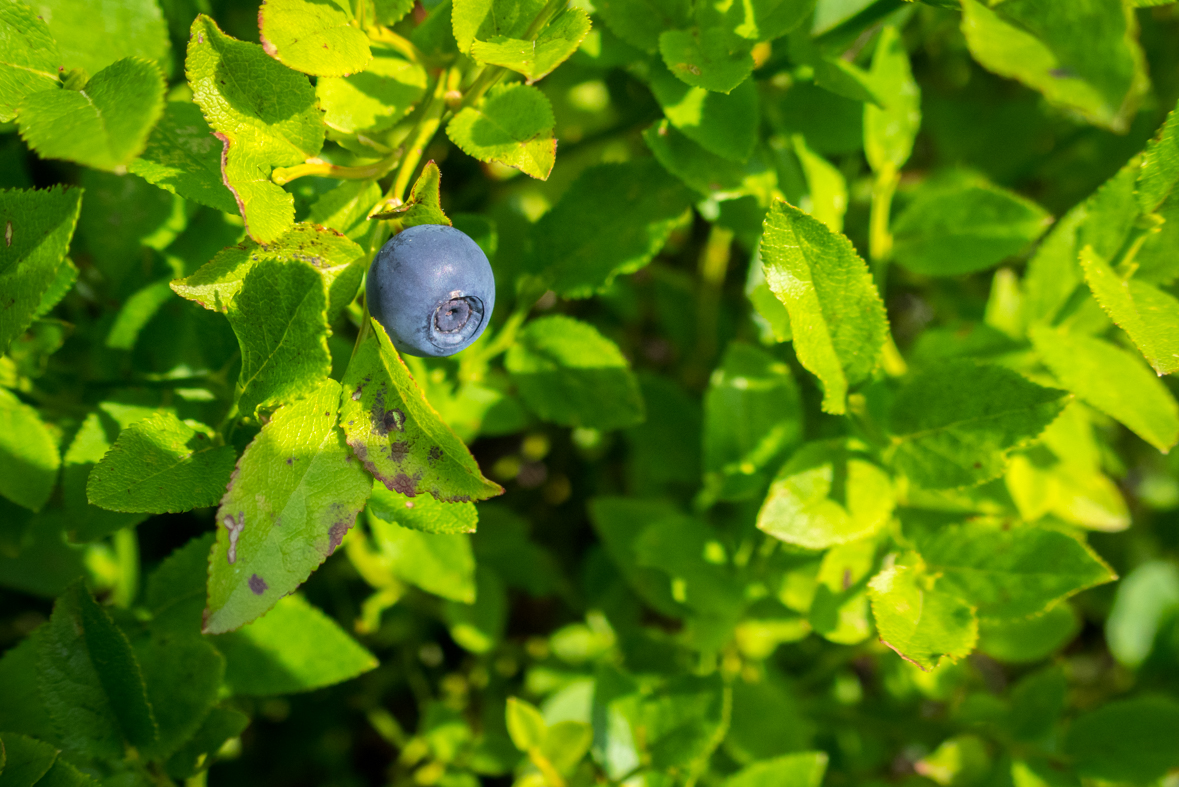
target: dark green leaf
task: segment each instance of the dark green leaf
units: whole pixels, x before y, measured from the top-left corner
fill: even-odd
[[[238,212],[234,196],[222,180],[221,161],[222,146],[202,116],[199,106],[187,101],[171,101],[166,103],[160,120],[148,138],[146,147],[140,156],[128,164],[128,171],[169,192],[228,213]]]
[[[206,716],[195,734],[174,754],[169,758],[165,766],[169,776],[175,779],[188,779],[208,767],[212,759],[227,741],[240,735],[249,724],[249,717],[239,711],[223,706],[214,706]]]
[[[628,43],[653,54],[658,50],[660,31],[688,27],[691,23],[690,3],[683,0],[602,0],[594,6],[616,35]]]
[[[34,787],[50,770],[56,761],[58,752],[53,746],[37,739],[11,732],[0,733],[0,751],[4,752],[0,759],[0,787]]]
[[[1123,700],[1116,700],[1083,715],[1073,721],[1065,735],[1063,749],[1080,773],[1092,778],[1116,781],[1142,783],[1161,778],[1166,772],[1179,766],[1179,705],[1169,698],[1142,696]]]
[[[1019,663],[1039,661],[1064,647],[1076,637],[1082,627],[1079,617],[1070,604],[1061,603],[1041,615],[1026,619],[995,621],[980,621],[978,649],[982,652],[1002,662]]]
[[[687,85],[678,79],[659,63],[653,63],[651,71],[650,86],[668,121],[683,134],[711,153],[734,162],[745,162],[752,153],[757,140],[758,102],[757,87],[751,79],[727,94],[713,92]]]

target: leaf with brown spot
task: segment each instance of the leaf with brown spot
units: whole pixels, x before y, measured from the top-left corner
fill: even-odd
[[[370,472],[390,489],[410,497],[429,492],[438,500],[456,502],[486,499],[503,493],[503,488],[483,477],[476,462],[462,442],[426,400],[380,324],[373,320],[371,333],[361,342],[344,377],[341,416],[348,444]]]
[[[341,389],[339,383],[328,379],[307,397],[278,409],[241,456],[217,513],[217,539],[210,554],[208,596],[204,630],[210,634],[231,631],[269,611],[279,599],[295,590],[332,553],[352,524],[371,493],[371,479],[351,460],[336,418]]]

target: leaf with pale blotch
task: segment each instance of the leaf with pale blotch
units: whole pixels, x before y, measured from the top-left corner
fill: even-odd
[[[388,489],[382,485],[376,485],[368,506],[370,514],[384,521],[427,533],[442,534],[472,533],[476,531],[478,516],[475,504],[467,502],[457,503],[441,502],[428,495],[419,495],[412,499]]]
[[[241,696],[272,696],[312,690],[351,679],[378,666],[376,657],[358,643],[331,618],[310,604],[299,594],[280,599],[269,614],[249,626],[216,638],[213,642],[227,660],[226,683],[231,694]]]
[[[364,249],[338,231],[306,223],[298,223],[272,243],[262,245],[250,239],[221,251],[209,262],[186,278],[173,281],[170,288],[177,294],[208,309],[226,313],[237,297],[248,274],[261,262],[303,262],[320,274],[328,291],[328,318],[330,322],[354,298],[363,275],[366,263]]]
[[[57,45],[45,22],[36,16],[22,1],[0,4],[0,122],[7,123],[14,119],[19,105],[24,97],[33,93],[56,88],[59,84],[59,73],[62,63]]]
[[[126,744],[142,748],[155,744],[158,732],[136,659],[128,640],[78,579],[58,598],[51,616],[39,638],[39,683],[45,706],[66,749],[84,759],[123,758]]]
[[[1147,146],[1143,153],[1142,167],[1137,179],[1136,193],[1140,207],[1145,212],[1153,212],[1161,206],[1179,182],[1179,106],[1168,114],[1167,119],[1159,133]]]
[[[1087,588],[1114,581],[1117,577],[1107,564],[1083,542],[1062,532],[1036,527],[980,522],[941,527],[918,539],[920,552],[927,568],[939,576],[938,589],[957,596],[974,606],[981,619],[1024,618],[1042,613],[1060,601]]]
[[[349,0],[264,0],[259,11],[260,40],[266,53],[293,69],[316,76],[340,77],[361,72],[372,58],[367,36],[360,28],[351,24],[353,18]]]
[[[373,58],[363,72],[344,77],[322,77],[317,80],[316,92],[325,114],[324,119],[329,127],[345,133],[379,131],[391,126],[407,114],[425,94],[428,74],[423,66],[406,60],[393,50],[376,48]]]
[[[847,388],[867,378],[877,366],[889,328],[883,305],[866,265],[845,235],[833,232],[820,221],[785,202],[776,201],[765,219],[761,251],[767,284],[776,297],[786,306],[793,329],[795,351],[801,364],[818,377],[824,386],[823,411],[839,414],[845,412]]]
[[[634,426],[644,419],[644,405],[637,381],[625,357],[616,345],[587,323],[562,315],[550,315],[533,320],[524,327],[508,352],[505,365],[525,404],[544,421],[568,426],[607,430]]]
[[[660,53],[667,68],[684,83],[711,91],[729,93],[747,79],[753,70],[754,62],[750,53],[752,44],[742,39],[728,35],[726,31],[715,28],[694,28],[690,30],[669,30],[662,32],[659,38]]]
[[[206,120],[224,144],[221,168],[224,183],[233,191],[249,235],[260,243],[273,242],[289,230],[294,220],[294,197],[270,180],[273,168],[299,164],[321,151],[326,129],[310,80],[267,56],[261,46],[233,39],[222,32],[210,18],[200,14],[193,23],[189,40],[186,70],[194,101],[200,106]]]
[[[138,58],[126,58],[116,62],[94,75],[82,90],[53,89],[31,94],[20,105],[18,120],[21,137],[40,157],[66,160],[103,170],[115,170],[126,165],[144,150],[149,134],[164,109],[165,80],[157,65]]]
[[[232,469],[236,453],[231,446],[216,446],[207,427],[197,429],[168,412],[161,412],[133,424],[122,432],[100,462],[91,470],[86,488],[88,501],[92,504],[111,511],[150,513],[177,513],[212,505],[220,498]]]
[[[502,488],[483,477],[476,462],[466,447],[426,400],[380,324],[372,319],[371,330],[356,350],[343,380],[344,394],[340,420],[352,450],[374,476],[392,490],[411,497],[427,492],[443,502],[462,502],[485,499],[503,493]]]
[[[435,161],[429,161],[411,190],[409,198],[404,204],[394,205],[383,203],[374,207],[369,219],[380,219],[397,220],[402,229],[419,225],[428,224],[452,226],[452,222],[441,209],[440,200],[440,171]]]
[[[690,190],[649,157],[618,164],[601,164],[585,170],[572,184],[557,204],[538,221],[532,232],[534,243],[533,252],[527,259],[529,271],[545,278],[547,285],[565,298],[586,298],[606,287],[619,275],[632,273],[647,265],[664,245],[676,224],[695,198]]]
[[[21,506],[36,511],[46,503],[56,483],[60,459],[56,441],[36,410],[20,401],[15,395],[6,389],[0,388],[0,494]]]
[[[545,27],[534,41],[499,36],[495,36],[485,41],[475,40],[470,49],[470,55],[477,61],[510,69],[525,76],[529,84],[534,83],[550,73],[575,52],[591,29],[591,22],[587,13],[579,8],[569,7],[561,10]]]
[[[878,172],[887,167],[899,169],[909,158],[921,120],[919,87],[913,79],[908,56],[896,28],[889,26],[884,28],[877,42],[872,64],[871,75],[875,82],[876,92],[886,101],[882,108],[866,103],[864,113],[864,140],[865,154],[873,170]]]
[[[452,7],[451,18],[455,38],[461,51],[468,52],[476,39],[486,41],[498,36],[502,37],[521,38],[545,5],[544,0],[455,0]]]
[[[884,569],[869,582],[869,595],[873,613],[882,642],[925,671],[935,668],[946,658],[953,662],[965,657],[974,649],[978,636],[978,620],[972,608],[965,602],[937,587],[932,579],[914,567],[899,565]]]
[[[233,194],[223,183],[221,171],[221,145],[205,121],[198,106],[188,101],[171,101],[166,104],[162,117],[150,135],[144,152],[128,165],[128,171],[169,192],[227,213],[234,213],[237,209]]]
[[[282,597],[294,591],[339,545],[371,493],[371,480],[349,453],[336,418],[340,400],[340,384],[327,379],[306,397],[277,410],[240,457],[217,513],[218,536],[209,557],[208,603],[203,626],[206,633],[223,633],[251,622],[271,609]]]
[[[1165,291],[1135,279],[1123,280],[1090,245],[1081,250],[1080,262],[1090,289],[1109,317],[1126,332],[1159,375],[1171,374],[1179,370],[1179,300]]]
[[[447,126],[447,135],[464,152],[482,161],[500,163],[520,170],[537,179],[547,180],[555,161],[557,143],[552,134],[555,121],[549,101],[539,89],[522,84],[512,84],[493,89],[479,108],[469,107],[458,113]]]
[[[1037,353],[1062,386],[1090,405],[1122,423],[1160,451],[1167,452],[1179,442],[1179,404],[1166,386],[1140,358],[1103,339],[1034,325],[1028,334]]]
[[[1070,3],[1041,3],[1034,0],[1010,0],[1002,5],[962,0],[962,29],[968,49],[979,64],[996,74],[1014,79],[1043,94],[1049,102],[1076,111],[1092,123],[1124,134],[1150,84],[1145,72],[1145,60],[1136,35],[1137,24],[1130,3],[1108,2]]]
[[[891,480],[886,472],[843,441],[826,441],[806,444],[796,452],[778,473],[757,517],[757,528],[783,541],[809,549],[821,549],[865,538],[876,533],[889,522],[895,502]]]
[[[287,402],[313,391],[330,372],[331,358],[328,348],[327,295],[324,279],[311,265],[298,260],[263,260],[254,264],[242,280],[241,289],[227,311],[228,320],[238,338],[242,362],[236,387],[238,413],[250,417],[259,406]]]
[[[975,364],[969,361],[954,361],[937,365],[914,376],[894,397],[888,422],[894,444],[893,463],[916,486],[927,489],[944,489],[978,484],[1002,475],[1009,451],[1037,437],[1054,420],[1068,402],[1063,391],[1038,385],[1005,367]]]

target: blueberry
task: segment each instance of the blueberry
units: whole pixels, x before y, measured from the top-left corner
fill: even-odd
[[[400,232],[384,245],[371,265],[367,280],[367,300],[370,313],[387,331],[394,345],[400,352],[417,356],[449,356],[466,348],[481,335],[489,320],[494,306],[495,288],[493,272],[486,256],[476,243],[463,232],[446,225],[417,225]]]

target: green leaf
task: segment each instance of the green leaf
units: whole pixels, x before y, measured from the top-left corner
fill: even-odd
[[[681,0],[600,0],[594,7],[615,34],[624,41],[649,53],[655,53],[659,47],[659,36],[662,31],[688,27],[691,23],[690,3]]]
[[[269,179],[273,168],[299,164],[318,154],[323,144],[325,128],[314,90],[307,79],[267,56],[261,46],[240,41],[224,34],[210,18],[200,14],[193,23],[188,46],[186,69],[193,96],[216,135],[223,143],[222,174],[225,184],[233,191],[250,237],[262,244],[275,241],[290,229],[294,221],[294,198]]]
[[[49,744],[31,737],[12,732],[0,733],[0,751],[4,752],[0,759],[0,784],[4,787],[32,787],[40,782],[54,765],[59,751]]]
[[[731,693],[718,672],[707,676],[690,675],[673,678],[642,701],[638,712],[640,729],[645,729],[652,767],[658,770],[676,769],[691,773],[703,770],[709,757],[724,737],[728,724],[731,706]]]
[[[502,493],[502,488],[483,477],[469,451],[426,400],[380,324],[371,320],[372,332],[361,341],[343,378],[344,396],[340,419],[350,448],[370,472],[390,489],[410,497],[426,492],[443,502],[466,502],[485,499]]]
[[[137,272],[136,282],[144,277],[145,247],[161,252],[174,241],[187,223],[184,200],[156,187],[136,176],[115,174],[86,168],[79,179],[86,190],[76,232],[81,246],[112,291]]]
[[[366,239],[373,226],[366,220],[371,209],[381,199],[381,190],[375,181],[343,181],[339,186],[323,194],[312,204],[308,218],[308,223],[336,230],[358,243]],[[297,225],[293,231],[297,230],[302,225]]]
[[[39,664],[40,643],[47,629],[43,625],[0,655],[0,685],[4,685],[6,690],[0,697],[0,729],[46,740],[57,741],[52,719],[45,707],[39,684],[40,669]]]
[[[22,139],[43,158],[64,159],[102,170],[118,170],[144,151],[149,134],[164,109],[165,83],[157,65],[138,58],[124,58],[98,72],[82,90],[61,89],[38,92],[26,97],[19,108],[19,126]]]
[[[831,413],[844,413],[847,388],[867,378],[876,367],[889,329],[884,308],[866,265],[845,236],[832,232],[825,224],[783,201],[774,202],[765,221],[761,250],[767,282],[772,292],[787,308],[794,331],[794,348],[801,364],[819,378],[824,388],[823,411]]]
[[[752,157],[745,165],[739,165],[707,151],[664,120],[643,132],[644,140],[662,166],[699,193],[717,200],[732,199],[749,194],[757,197],[759,204],[769,204],[777,186],[777,175],[771,165],[760,155]]]
[[[170,71],[172,54],[165,19],[156,0],[128,0],[111,5],[100,0],[31,0],[28,4],[36,15],[48,22],[49,31],[56,41],[65,69],[80,68],[93,75],[116,61],[128,57],[136,57],[155,62],[166,72]]]
[[[35,410],[22,402],[7,389],[0,389],[0,494],[23,507],[36,511],[40,510],[48,500],[56,482],[60,459],[56,441]]]
[[[693,202],[692,192],[653,159],[637,159],[625,163],[596,165],[582,172],[557,204],[538,221],[531,232],[535,244],[527,262],[529,270],[544,277],[550,288],[566,298],[587,298],[606,287],[619,275],[632,273],[646,266],[664,245],[682,215]]]
[[[472,43],[469,52],[470,56],[480,62],[503,67],[524,75],[530,85],[546,76],[575,52],[591,29],[591,22],[587,13],[579,8],[567,7],[561,9],[542,30],[535,41],[531,41],[501,36],[493,36],[487,40],[477,40]]]
[[[7,123],[14,119],[22,99],[31,94],[59,87],[59,72],[63,67],[57,45],[45,22],[37,16],[22,2],[5,3],[0,10],[0,122]]]
[[[111,448],[90,473],[86,488],[88,500],[92,504],[111,511],[151,513],[177,513],[213,505],[220,499],[233,467],[235,453],[232,446],[216,446],[210,429],[194,422],[184,423],[170,413],[162,412],[136,422],[122,432]]]
[[[447,125],[447,135],[464,152],[482,161],[500,163],[520,170],[534,178],[546,181],[554,165],[557,142],[553,137],[554,118],[549,100],[539,89],[518,83],[493,88],[479,108],[469,107],[459,112]]]
[[[939,574],[938,590],[956,595],[971,604],[982,619],[1021,618],[1039,614],[1060,601],[1084,589],[1116,580],[1116,575],[1087,545],[1065,533],[1036,527],[974,522],[969,524],[945,526],[919,540],[919,549],[928,569]]]
[[[727,35],[725,31],[714,28],[697,28],[689,30],[666,30],[659,35],[659,49],[664,63],[672,74],[688,85],[715,92],[730,93],[750,76],[754,64],[748,43],[741,39]]]
[[[58,734],[66,748],[85,758],[122,758],[125,744],[147,748],[156,742],[158,732],[135,656],[126,638],[91,596],[79,580],[71,585],[58,599],[40,642],[39,670],[41,692]]]
[[[1179,608],[1179,570],[1173,563],[1162,560],[1152,560],[1136,566],[1119,584],[1112,608],[1105,622],[1105,636],[1110,652],[1119,663],[1132,669],[1140,667],[1147,659],[1154,647],[1158,634]]]
[[[751,41],[771,41],[780,37],[796,27],[803,22],[814,6],[813,0],[752,0],[742,4],[713,3],[717,11],[724,7],[727,25],[734,34]]]
[[[1043,326],[1034,326],[1028,334],[1041,359],[1063,386],[1089,405],[1119,421],[1161,451],[1167,451],[1179,441],[1179,404],[1163,383],[1138,357],[1110,343],[1097,338],[1056,330]]]
[[[562,425],[607,430],[632,426],[644,420],[644,407],[637,381],[618,347],[589,324],[561,315],[553,315],[532,320],[522,329],[507,355],[505,365],[525,404],[543,420]]]
[[[728,639],[745,605],[741,586],[734,580],[727,566],[722,547],[717,555],[717,532],[699,520],[688,516],[673,514],[648,523],[632,542],[636,566],[659,570],[673,600],[685,607],[698,626],[691,638],[706,648],[708,643],[719,646]]]
[[[308,691],[348,680],[378,667],[378,660],[343,630],[336,622],[296,594],[280,598],[268,614],[245,628],[217,637],[213,641],[226,660],[226,685],[233,695],[262,697]]]
[[[1137,28],[1130,5],[1106,0],[1088,0],[1067,5],[1043,4],[1030,0],[1016,0],[991,9],[976,0],[963,0],[962,30],[971,53],[978,62],[994,73],[1017,80],[1043,94],[1050,102],[1075,111],[1091,123],[1125,134],[1149,83],[1144,70],[1145,59],[1136,39]]]
[[[828,755],[822,751],[794,753],[756,762],[742,769],[725,780],[724,787],[820,787],[828,762]]]
[[[301,260],[266,259],[255,262],[242,279],[241,290],[234,298],[227,311],[229,322],[238,338],[242,359],[241,368],[236,387],[238,412],[245,417],[253,416],[259,407],[287,402],[313,391],[330,372],[330,353],[328,349],[327,294],[324,277],[309,264]]]
[[[188,779],[207,768],[224,745],[232,739],[240,736],[251,720],[244,713],[225,706],[215,706],[205,717],[197,731],[178,751],[169,758],[165,766],[169,776],[175,779]]]
[[[1064,392],[1032,383],[1017,373],[1000,366],[976,364],[967,360],[939,364],[915,375],[895,396],[889,415],[894,450],[891,461],[919,488],[942,489],[975,485],[1002,475],[1010,450],[1038,436],[1065,407]]]
[[[862,539],[878,532],[890,519],[895,502],[891,481],[887,473],[863,456],[858,456],[844,440],[807,443],[782,467],[773,483],[757,517],[757,528],[783,541],[809,549],[821,549]]]
[[[545,739],[548,729],[543,717],[538,709],[529,703],[516,697],[508,697],[506,705],[506,722],[509,735],[518,749],[525,752],[539,748]]]
[[[550,726],[537,754],[559,773],[567,777],[572,776],[592,744],[593,730],[589,723],[572,720],[561,720]]]
[[[421,65],[409,62],[391,49],[377,47],[373,53],[373,58],[362,72],[343,77],[322,77],[317,79],[316,94],[325,113],[324,122],[330,127],[346,134],[387,129],[405,116],[425,94],[427,83],[427,73]]]
[[[788,366],[763,351],[739,342],[732,342],[726,349],[721,365],[713,372],[704,401],[703,459],[705,472],[713,476],[705,485],[718,485],[722,500],[746,491],[764,489],[765,479],[759,472],[800,441],[803,433],[804,417],[800,392]]]
[[[261,43],[266,53],[293,69],[315,76],[328,77],[341,77],[363,71],[372,58],[367,35],[358,27],[351,24],[353,17],[348,0],[330,0],[326,2],[311,0],[268,0],[261,5],[258,18]]]
[[[475,562],[469,536],[463,533],[447,534],[427,533],[383,520],[370,510],[368,520],[379,561],[384,570],[392,576],[443,598],[468,604],[476,602]]]
[[[794,152],[798,158],[806,178],[809,195],[809,205],[804,202],[802,206],[806,211],[825,224],[834,232],[842,232],[843,220],[848,204],[848,196],[846,180],[840,170],[808,147],[802,134],[795,134],[792,138]]]
[[[1142,167],[1137,179],[1136,192],[1139,204],[1143,212],[1148,213],[1158,210],[1179,182],[1179,107],[1169,113],[1165,122],[1155,138],[1149,143],[1143,153]]]
[[[376,486],[368,506],[370,513],[383,521],[397,524],[403,527],[427,533],[444,534],[475,533],[479,515],[473,503],[446,503],[435,500],[432,496],[421,495],[411,500],[382,486]]]
[[[119,310],[104,343],[109,348],[129,351],[133,349],[142,330],[164,305],[171,300],[172,293],[169,279],[165,278],[148,284],[130,295]]]
[[[871,632],[867,586],[867,581],[875,566],[877,545],[875,536],[836,546],[827,551],[820,562],[813,599],[807,612],[807,619],[814,631],[829,641],[841,644],[857,644],[867,639]]]
[[[509,600],[505,584],[496,572],[480,565],[475,572],[474,602],[470,603],[448,599],[444,608],[444,615],[451,638],[470,653],[485,654],[492,652],[503,640],[509,612]]]
[[[328,290],[327,320],[332,321],[354,299],[367,265],[363,248],[337,231],[305,222],[295,225],[273,242],[263,245],[248,238],[236,246],[226,248],[189,277],[172,282],[171,287],[179,295],[208,309],[228,313],[242,289],[246,278],[263,262],[293,264],[301,261],[319,274]],[[307,275],[300,273],[293,277],[302,280]],[[358,198],[357,209],[364,202]]]
[[[1124,281],[1090,245],[1081,250],[1080,261],[1087,282],[1095,297],[1112,320],[1127,333],[1160,376],[1179,371],[1179,300],[1168,293],[1145,283],[1131,279]]]
[[[220,633],[236,629],[266,613],[284,596],[294,591],[340,544],[371,492],[371,481],[353,460],[336,425],[341,389],[337,382],[326,379],[304,397],[277,410],[240,457],[217,513],[217,539],[209,558],[208,608],[205,615],[204,632]]]
[[[1075,638],[1081,628],[1081,620],[1071,605],[1062,602],[1041,615],[1026,619],[996,621],[980,620],[978,649],[982,652],[1000,661],[1010,663],[1028,663],[1042,660],[1064,647]]]
[[[204,119],[198,106],[188,101],[170,101],[165,104],[162,116],[148,138],[146,147],[140,156],[128,163],[128,171],[171,193],[227,213],[237,213],[237,206],[233,194],[222,181],[221,162],[221,145]]]
[[[397,220],[401,229],[424,224],[431,224],[453,226],[451,221],[441,209],[440,198],[440,185],[441,173],[436,163],[431,161],[426,164],[412,189],[408,200],[401,204],[396,204],[393,198],[375,207],[367,218],[374,219],[390,219]]]
[[[468,53],[475,40],[488,41],[496,37],[521,38],[544,7],[545,0],[455,0],[452,11],[454,36],[461,51]]]
[[[745,162],[752,153],[758,138],[758,97],[757,88],[753,80],[747,80],[728,94],[718,93],[687,85],[678,79],[659,63],[652,63],[650,86],[668,121],[686,136],[711,153],[734,162]]]
[[[869,582],[869,595],[875,620],[883,643],[925,671],[935,668],[945,659],[954,662],[968,655],[974,648],[978,635],[978,621],[971,607],[953,595],[940,591],[930,579],[912,566],[899,565],[884,569]]]
[[[0,220],[3,224],[5,243],[0,249],[0,315],[0,351],[7,352],[11,342],[28,328],[40,308],[42,299],[53,283],[68,247],[78,219],[82,189],[53,187],[45,190],[0,190]]]
[[[921,188],[893,225],[894,242],[893,253],[898,263],[916,273],[939,276],[961,275],[986,269],[1017,253],[1039,237],[1051,223],[1051,216],[1032,201],[980,179],[968,178],[947,184],[928,183]]]
[[[873,171],[878,172],[891,168],[899,170],[909,159],[917,132],[921,123],[921,91],[913,79],[908,56],[896,27],[886,26],[878,38],[873,58],[871,73],[877,92],[886,101],[882,107],[866,104],[864,110],[864,151]]]
[[[591,521],[607,553],[626,581],[653,609],[664,615],[681,618],[683,611],[671,594],[667,574],[652,567],[640,565],[635,558],[636,543],[645,528],[662,521],[680,516],[679,512],[667,502],[618,497],[599,497],[590,501],[588,508]]]
[[[1179,704],[1170,698],[1159,696],[1141,696],[1110,702],[1075,719],[1068,728],[1063,741],[1063,753],[1071,758],[1078,772],[1091,778],[1117,782],[1146,783],[1163,777],[1167,772],[1179,766]]]

